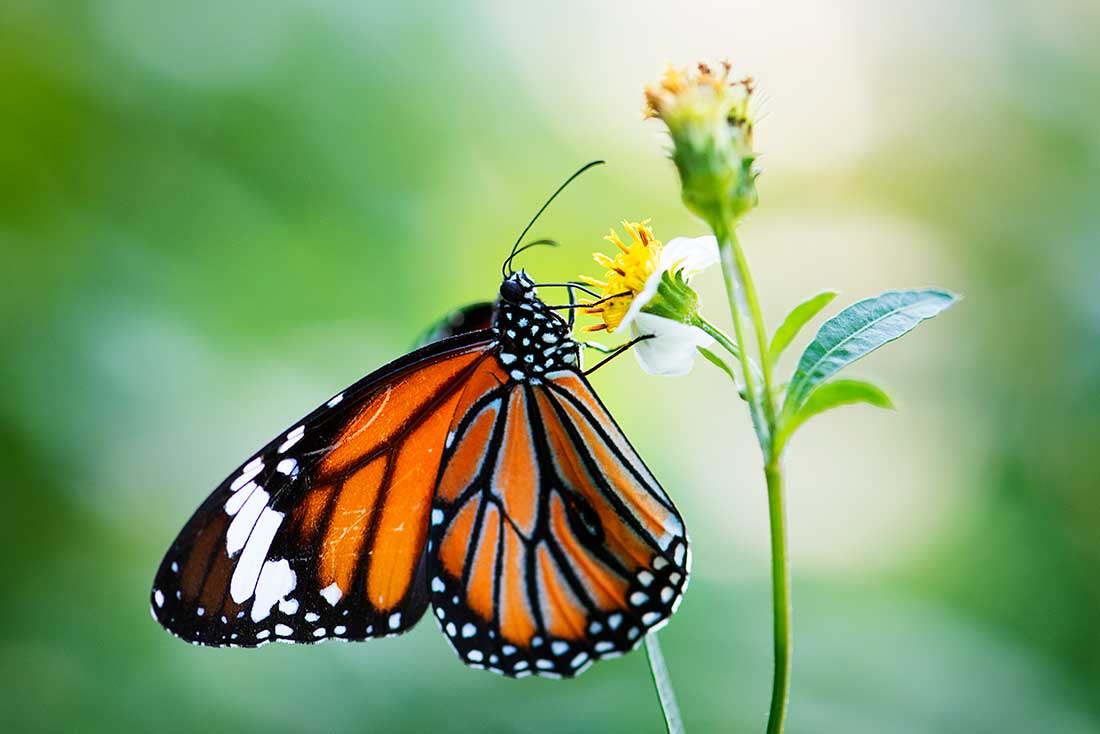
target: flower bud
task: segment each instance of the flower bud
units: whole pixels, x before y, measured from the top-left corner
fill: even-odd
[[[758,199],[755,182],[758,172],[754,168],[752,101],[753,83],[750,78],[730,81],[731,64],[725,61],[717,72],[705,64],[698,64],[696,70],[678,70],[669,66],[659,82],[646,87],[644,116],[658,118],[667,126],[672,142],[671,156],[680,174],[683,200],[688,208],[707,222],[736,220],[756,206]]]

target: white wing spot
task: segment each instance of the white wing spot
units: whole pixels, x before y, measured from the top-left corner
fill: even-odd
[[[604,640],[596,643],[594,647],[595,651],[599,653],[604,653],[614,649],[614,643],[610,641]]]
[[[262,458],[258,457],[242,468],[241,473],[230,485],[229,490],[236,491],[252,480],[263,469],[264,465]]]
[[[401,623],[401,612],[394,612],[389,618],[388,623],[390,630],[395,630],[399,628]]]
[[[462,629],[462,638],[470,638],[476,634],[476,627],[470,623],[466,623]]]
[[[280,461],[276,467],[276,471],[287,476],[297,476],[298,464],[297,459],[288,458]]]
[[[158,589],[154,591],[154,600],[157,607],[160,608],[163,606],[164,600],[164,596],[162,592]]]
[[[660,594],[660,598],[662,602],[666,604],[673,598],[674,592],[672,588],[666,586],[661,589]]]
[[[330,408],[334,407],[342,401],[343,397],[344,397],[342,392],[332,398],[325,404]]]
[[[285,637],[289,636],[293,634],[293,629],[287,625],[283,624],[277,624],[275,627],[275,633],[279,636]]]
[[[654,611],[650,611],[643,615],[642,621],[646,626],[650,626],[657,622],[661,617],[660,613]]]
[[[304,616],[305,621],[308,623],[312,623],[318,621],[321,616],[313,612],[307,612]]]
[[[227,553],[232,559],[245,545],[269,499],[269,494],[261,487],[256,487],[248,497],[246,502],[235,515],[226,533],[226,547]]]
[[[467,654],[468,659],[473,661],[478,662],[482,661],[484,657],[482,652],[479,650],[473,649],[475,650],[470,650]]]
[[[565,641],[555,640],[551,645],[551,649],[554,654],[559,656],[563,654],[569,650],[569,646]]]
[[[294,446],[304,435],[305,430],[303,425],[299,425],[288,433],[285,440],[277,449],[277,453],[282,454],[284,453]]]
[[[337,583],[333,582],[333,583],[321,590],[320,594],[331,606],[335,606],[342,597],[342,592]]]
[[[431,587],[432,591],[438,593],[443,592],[445,587],[443,581],[438,577],[434,577],[431,583]]]
[[[262,640],[267,638],[270,634],[270,630],[260,630],[256,635],[256,638]]]
[[[443,510],[436,508],[432,510],[431,517],[431,523],[433,526],[441,524],[444,518]]]
[[[622,621],[622,615],[617,613],[612,615],[608,619],[608,624],[611,630],[617,630],[620,625]]]
[[[324,637],[326,633],[326,629],[324,627],[320,627],[313,631],[313,636],[319,638]]]
[[[275,535],[283,520],[283,514],[264,507],[241,554],[230,582],[230,595],[236,603],[241,604],[253,595],[266,558]],[[234,524],[241,518],[240,514],[233,520]]]
[[[281,599],[278,604],[280,612],[288,615],[292,615],[296,614],[299,608],[299,603],[297,599]]]
[[[257,486],[254,481],[250,481],[231,496],[224,506],[226,513],[232,516],[237,514],[248,499],[250,498]]]
[[[648,601],[648,596],[644,593],[640,591],[635,591],[630,595],[629,600],[632,605],[637,606],[644,604]]]
[[[339,626],[334,627],[333,632],[336,635],[343,635],[346,631],[346,626],[342,625],[337,625]]]
[[[288,603],[286,598],[296,585],[296,575],[285,558],[275,561],[268,561],[264,563],[256,584],[255,595],[251,612],[251,617],[254,622],[258,622],[266,618],[270,613],[273,607],[278,603],[281,611],[286,611],[282,605]],[[291,606],[297,611],[298,604],[296,599]]]
[[[639,582],[642,586],[648,586],[653,582],[654,578],[653,574],[646,570],[642,570],[637,574],[637,578]]]

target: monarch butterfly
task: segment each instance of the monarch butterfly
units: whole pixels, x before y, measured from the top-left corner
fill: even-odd
[[[573,677],[596,661],[634,650],[646,633],[664,625],[677,608],[689,578],[690,552],[682,518],[591,388],[580,366],[581,345],[571,337],[572,310],[568,321],[538,297],[534,281],[523,270],[505,273],[496,302],[462,309],[427,336],[430,343],[364,377],[277,436],[218,486],[179,533],[157,571],[150,599],[153,617],[174,635],[198,645],[254,647],[273,641],[313,643],[332,638],[357,640],[402,634],[416,624],[428,608],[463,663],[508,676]]]

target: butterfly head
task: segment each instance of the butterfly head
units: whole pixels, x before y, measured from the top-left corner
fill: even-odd
[[[508,275],[502,282],[493,325],[499,344],[498,361],[514,380],[538,380],[546,373],[577,366],[579,359],[579,346],[572,338],[570,325],[538,297],[534,281],[521,270]]]
[[[518,304],[537,300],[537,296],[534,282],[524,271],[520,270],[512,273],[505,278],[501,284],[499,293],[501,301],[513,304]]]

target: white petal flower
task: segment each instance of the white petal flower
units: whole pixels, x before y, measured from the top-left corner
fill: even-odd
[[[715,340],[696,327],[642,311],[631,325],[631,332],[633,337],[650,334],[654,337],[641,341],[632,348],[641,368],[647,373],[660,376],[680,376],[688,374],[693,367],[698,346],[709,347]]]
[[[634,298],[620,325],[629,325],[656,294],[664,273],[682,271],[685,280],[690,281],[695,275],[719,261],[717,242],[715,236],[702,236],[695,238],[677,237],[665,244],[661,250],[657,270],[647,277],[644,288]]]
[[[714,340],[689,322],[696,316],[698,299],[688,282],[697,274],[720,260],[716,237],[676,238],[664,246],[654,238],[647,222],[623,222],[631,240],[627,245],[613,232],[606,238],[621,250],[614,259],[599,253],[595,255],[596,261],[608,268],[605,282],[589,278],[585,281],[600,289],[603,295],[586,313],[600,316],[603,323],[586,328],[591,331],[606,330],[611,333],[628,326],[633,337],[648,335],[652,337],[635,344],[634,352],[643,370],[654,375],[676,376],[687,374],[692,368],[698,347],[711,345]]]

